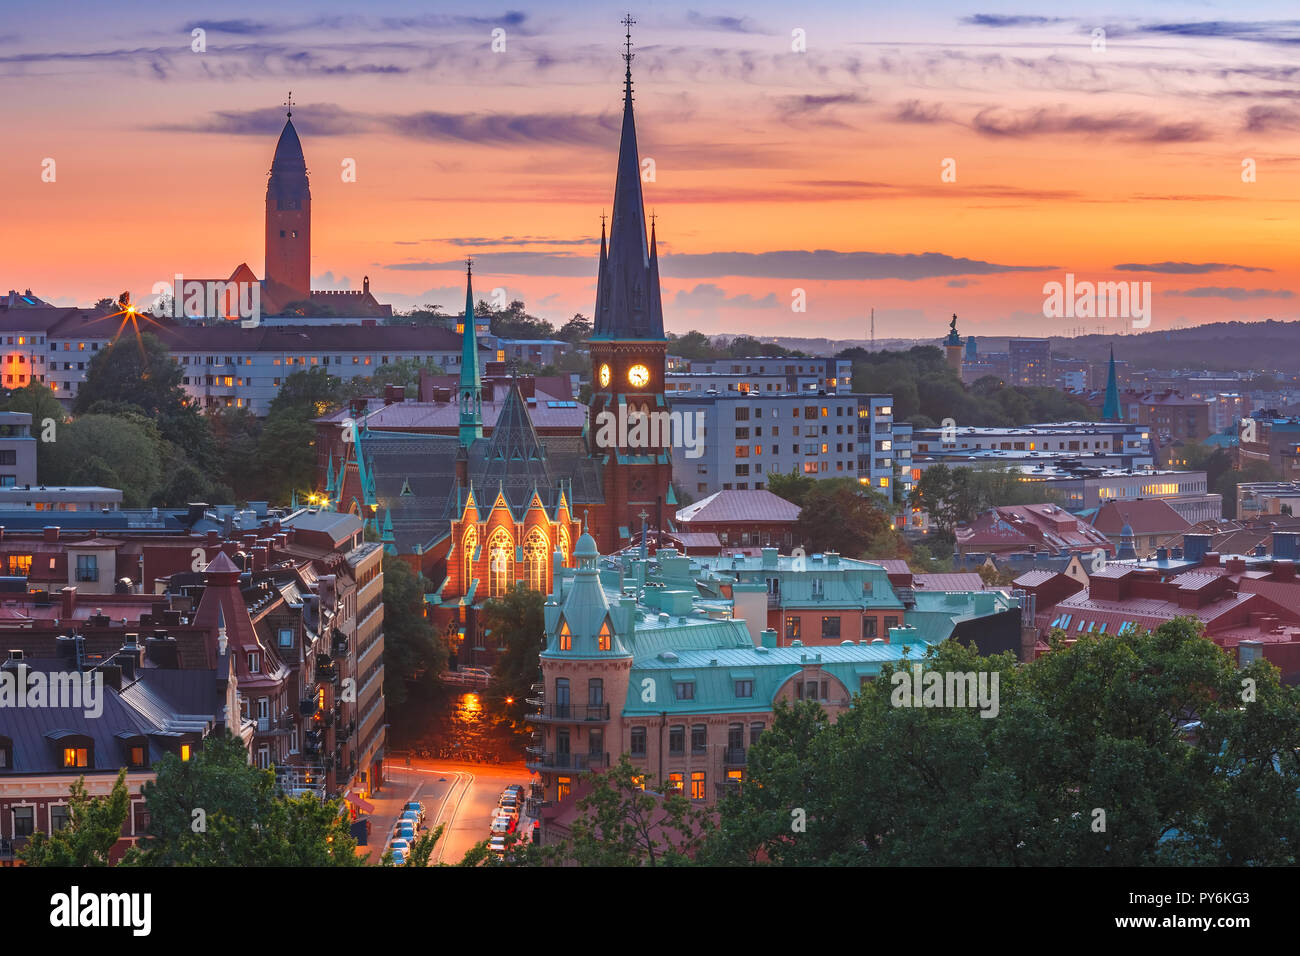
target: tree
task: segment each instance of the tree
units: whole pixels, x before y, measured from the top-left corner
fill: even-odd
[[[444,835],[445,825],[440,825],[433,830],[419,836],[411,846],[404,862],[404,866],[408,868],[424,868],[428,866],[437,842]],[[391,866],[393,862],[393,853],[390,846],[382,854],[378,866]]]
[[[385,555],[383,563],[384,585],[383,590],[385,646],[385,696],[390,707],[398,708],[408,698],[408,681],[430,688],[446,668],[448,653],[445,644],[439,640],[424,613],[424,595],[429,589],[429,581],[396,555]]]
[[[940,699],[946,706],[916,706],[912,667],[886,666],[832,725],[811,708],[778,708],[773,726],[748,752],[749,775],[737,796],[721,804],[719,825],[700,856],[709,862],[856,865],[1294,865],[1300,830],[1300,691],[1280,684],[1276,668],[1260,659],[1243,668],[1202,634],[1197,620],[1179,617],[1150,632],[1127,629],[1122,635],[1082,634],[1069,646],[1058,630],[1049,654],[1019,666],[1009,653],[988,657],[948,640],[915,662],[927,676],[921,687],[953,686],[947,675],[984,675],[977,707]],[[791,807],[802,810],[803,830],[791,826]]]
[[[126,769],[122,768],[110,794],[105,797],[91,797],[87,794],[84,775],[72,783],[69,790],[68,818],[66,826],[48,835],[38,830],[18,854],[24,865],[68,867],[109,866],[109,852],[121,837],[130,806],[130,798],[126,783]]]
[[[102,480],[116,479],[111,486],[121,488],[125,507],[145,507],[159,486],[161,475],[160,439],[152,424],[139,417],[89,414],[59,428],[56,441],[49,445],[47,473],[42,479],[48,484],[100,484]]]
[[[488,696],[517,727],[521,726],[532,684],[540,679],[539,655],[546,647],[543,607],[545,598],[542,594],[519,583],[500,598],[488,599],[483,608],[483,626],[490,631],[498,647],[506,647],[494,667]]]
[[[855,557],[863,556],[875,537],[892,532],[886,510],[888,503],[881,495],[851,479],[826,479],[815,481],[806,494],[797,524],[797,532],[805,547],[820,551],[833,551]]]
[[[33,379],[28,385],[10,392],[0,408],[6,411],[26,413],[32,415],[32,435],[37,438],[37,475],[42,478],[48,475],[48,458],[53,442],[46,440],[50,436],[57,442],[59,428],[66,420],[66,414],[62,404],[51,389],[42,382]],[[53,427],[48,426],[52,421]]]
[[[704,813],[679,792],[675,792],[665,783],[660,784],[661,794],[644,789],[644,776],[623,754],[618,764],[605,773],[589,776],[593,788],[578,801],[577,808],[582,815],[575,820],[562,855],[582,866],[668,866],[688,864],[699,845],[704,827]]]
[[[365,865],[356,853],[356,843],[340,813],[340,800],[322,801],[309,793],[295,798],[276,794],[274,772],[250,766],[244,744],[228,734],[208,738],[187,762],[169,753],[156,766],[156,779],[145,783],[143,790],[150,817],[149,833],[124,861],[138,866],[350,866]]]
[[[556,337],[560,339],[575,345],[586,341],[590,338],[593,328],[591,321],[578,312],[556,332]]]

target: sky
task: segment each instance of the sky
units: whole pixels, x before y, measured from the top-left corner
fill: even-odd
[[[1210,321],[1295,320],[1300,259],[1300,22],[1295,5],[1251,1],[1067,6],[1061,3],[748,2],[737,6],[655,3],[633,7],[635,105],[647,210],[657,214],[666,328],[672,331],[864,338],[874,308],[876,337],[939,337],[955,312],[963,335],[1050,335],[1176,328]],[[311,176],[313,288],[371,290],[398,309],[433,303],[455,311],[463,301],[463,259],[474,256],[476,295],[524,299],[529,311],[558,323],[593,310],[600,217],[612,201],[622,102],[624,7],[606,3],[312,2],[189,4],[56,2],[8,7],[0,26],[0,293],[13,287],[68,306],[129,290],[138,302],[171,276],[226,277],[243,261],[262,276],[265,180],[290,93]],[[1045,316],[1046,284],[1109,282],[1150,283],[1149,322],[1113,302],[1106,317]]]

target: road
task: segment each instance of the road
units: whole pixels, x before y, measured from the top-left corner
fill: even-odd
[[[448,760],[414,758],[409,769],[403,760],[385,762],[386,794],[390,799],[376,804],[371,852],[372,861],[377,861],[383,850],[386,836],[400,812],[401,804],[412,798],[424,802],[430,828],[446,823],[444,835],[435,848],[430,863],[458,863],[475,844],[488,838],[491,819],[502,789],[509,784],[529,785],[529,775],[522,762],[509,764],[464,763]]]

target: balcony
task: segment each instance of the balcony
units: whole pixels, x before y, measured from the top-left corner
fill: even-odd
[[[607,722],[610,718],[610,708],[608,703],[602,705],[581,707],[562,704],[540,704],[537,713],[526,715],[526,719],[535,722]]]
[[[724,766],[731,767],[744,767],[747,763],[747,752],[745,747],[727,747],[724,752]]]
[[[300,701],[300,713],[304,716],[311,717],[317,712],[317,699],[314,697],[305,698]]]
[[[563,753],[545,752],[526,758],[526,765],[529,770],[545,772],[559,771],[588,772],[597,772],[609,768],[609,753]]]
[[[99,582],[99,572],[97,567],[79,567],[75,569],[75,580],[78,582]]]
[[[337,665],[332,663],[326,666],[322,666],[318,664],[315,670],[315,678],[317,683],[331,683],[338,679],[339,673]]]
[[[275,718],[266,716],[256,718],[256,733],[264,735],[278,735],[289,734],[297,725],[296,721],[288,717]]]

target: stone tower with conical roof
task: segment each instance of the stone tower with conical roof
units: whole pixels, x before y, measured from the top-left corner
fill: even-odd
[[[648,436],[649,444],[600,446],[602,416],[625,417],[636,412],[665,413],[669,410],[663,391],[667,344],[664,330],[654,223],[647,234],[632,96],[630,16],[626,18],[626,65],[622,129],[607,247],[603,223],[593,332],[590,341],[593,375],[591,411],[593,453],[603,457],[604,507],[592,515],[592,532],[606,553],[629,545],[633,528],[640,528],[639,512],[646,511],[652,526],[663,530],[673,516],[665,508],[671,504],[670,436],[665,429],[633,429],[615,426],[602,434],[615,433],[622,441],[633,435]]]
[[[269,175],[266,197],[265,280],[273,300],[284,302],[310,298],[310,220],[311,200],[307,169],[301,142],[291,120],[292,112],[290,107],[274,155]]]

